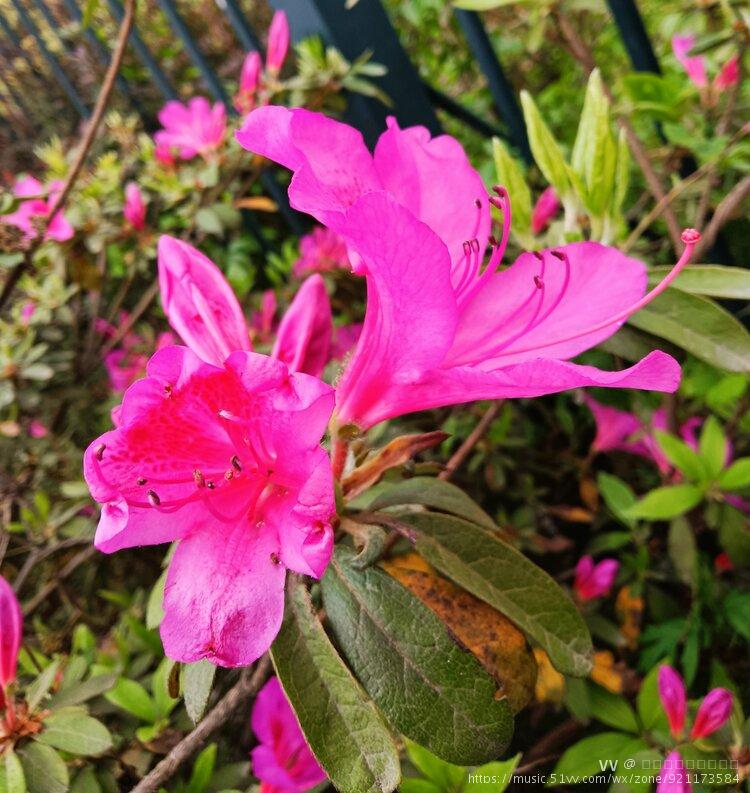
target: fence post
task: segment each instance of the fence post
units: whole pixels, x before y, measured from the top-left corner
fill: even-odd
[[[635,0],[608,0],[609,7],[620,33],[623,42],[635,70],[661,74],[660,67],[644,25],[642,17],[636,4]]]
[[[440,124],[414,67],[402,46],[379,0],[360,0],[348,10],[342,1],[326,0],[270,0],[274,8],[284,10],[288,16],[294,41],[312,35],[319,35],[326,44],[335,46],[350,62],[369,49],[372,53],[372,60],[385,66],[387,74],[373,81],[393,102],[393,108],[386,107],[380,101],[356,94],[349,97],[348,119],[362,132],[369,144],[373,144],[385,128],[385,118],[391,114],[396,114],[403,125],[425,125],[434,135],[440,132]]]

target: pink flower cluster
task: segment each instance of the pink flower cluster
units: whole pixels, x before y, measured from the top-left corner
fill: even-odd
[[[174,164],[176,158],[183,160],[190,160],[199,155],[204,158],[210,157],[222,144],[226,133],[226,111],[224,105],[217,101],[213,106],[203,97],[194,97],[186,105],[176,100],[167,102],[157,116],[163,128],[156,132],[154,138],[156,146],[155,155],[160,162],[169,165]]]
[[[43,219],[48,217],[62,188],[62,183],[58,181],[53,182],[47,187],[33,177],[27,176],[16,180],[12,190],[14,196],[22,201],[15,212],[0,216],[0,222],[15,226],[22,230],[27,240],[35,239],[39,232],[35,222],[35,218]],[[58,211],[49,221],[46,228],[45,239],[63,242],[73,237],[74,229],[62,211]]]
[[[350,270],[351,268],[346,243],[340,236],[331,230],[323,227],[317,227],[311,232],[300,239],[300,258],[294,263],[293,273],[299,277],[311,273],[332,271],[338,269]]]
[[[696,37],[691,34],[673,36],[671,44],[674,55],[694,85],[700,89],[707,88],[709,84],[707,75],[706,60],[702,55],[690,56],[689,53],[695,45]],[[723,91],[736,84],[739,79],[739,57],[735,54],[725,62],[713,79],[713,89],[718,92]]]
[[[612,588],[620,566],[618,561],[613,559],[605,559],[596,564],[590,555],[581,557],[576,567],[573,589],[579,601],[583,602],[599,598],[608,595]]]
[[[684,681],[677,671],[668,665],[664,665],[659,668],[658,679],[658,689],[663,708],[667,716],[672,737],[678,741],[684,739],[687,711],[687,696]],[[714,688],[708,693],[699,706],[688,737],[692,741],[707,737],[724,725],[731,715],[733,704],[733,694],[725,688]]]
[[[249,112],[259,104],[258,94],[264,85],[263,63],[260,53],[252,51],[247,54],[243,64],[240,75],[239,88],[234,100],[234,104],[237,111],[244,114]],[[287,16],[283,11],[277,11],[274,15],[269,29],[265,67],[266,74],[274,78],[278,75],[287,56],[290,44],[290,31]]]

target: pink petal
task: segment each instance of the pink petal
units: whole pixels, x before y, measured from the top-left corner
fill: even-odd
[[[223,666],[245,666],[256,660],[266,651],[278,632],[283,614],[285,567],[278,562],[278,540],[272,532],[250,523],[245,519],[233,526],[206,523],[200,531],[181,541],[170,564],[164,595],[165,614],[160,630],[165,652],[171,658],[188,663],[204,659]]]
[[[680,754],[676,750],[669,753],[662,765],[657,780],[656,793],[691,793],[692,789],[688,779],[688,774],[684,767]]]
[[[561,204],[553,187],[548,186],[541,194],[534,207],[532,213],[531,224],[532,234],[537,235],[546,229],[551,221],[561,208]]]
[[[691,81],[699,88],[705,87],[708,83],[705,66],[705,59],[701,56],[690,57],[688,54],[695,43],[695,36],[689,34],[682,36],[674,36],[672,39],[672,49],[675,56],[686,72]]]
[[[715,688],[707,694],[699,706],[690,735],[693,740],[705,737],[713,733],[724,725],[731,715],[733,706],[733,694],[725,688]]]
[[[584,395],[584,400],[594,416],[596,427],[596,436],[592,444],[592,451],[603,452],[621,450],[628,439],[635,433],[643,430],[643,426],[640,420],[635,414],[602,404],[598,402],[588,395]]]
[[[0,576],[0,684],[3,688],[16,679],[17,663],[22,637],[23,619],[19,602],[13,588],[4,577]]]
[[[282,319],[277,332],[277,339],[273,349],[272,356],[284,361],[292,371],[300,371],[316,376],[321,375],[330,357],[330,349],[333,326],[330,302],[324,281],[320,275],[316,274],[311,276],[303,283]]]
[[[668,719],[672,736],[677,740],[681,735],[685,725],[687,703],[685,686],[682,678],[671,666],[663,665],[659,668],[658,679],[658,691],[663,707]]]
[[[14,184],[12,192],[15,197],[20,198],[41,198],[45,196],[46,192],[43,184],[38,180],[31,176],[26,176],[17,180]]]
[[[207,362],[219,365],[232,351],[250,349],[249,332],[242,311],[232,289],[217,266],[199,251],[186,243],[165,235],[159,239],[158,252],[159,284],[164,310],[172,326],[186,344]]]
[[[463,245],[466,240],[477,239],[481,250],[486,247],[491,221],[487,192],[480,176],[470,163],[460,143],[447,134],[432,138],[425,127],[413,127],[403,130],[392,116],[388,120],[388,130],[379,138],[374,155],[375,168],[385,189],[403,206],[433,230],[448,248],[452,262],[457,271],[454,276],[454,287],[460,278],[457,265],[464,257]],[[475,203],[478,199],[481,203],[479,208]]]
[[[734,55],[724,63],[714,80],[714,85],[717,90],[724,91],[737,83],[740,75],[739,66],[739,59],[738,55]]]

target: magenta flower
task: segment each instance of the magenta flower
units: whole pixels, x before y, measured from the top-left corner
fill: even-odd
[[[256,51],[252,51],[247,53],[241,69],[238,91],[234,99],[234,105],[236,110],[242,114],[250,112],[255,107],[256,101],[256,94],[261,84],[262,66],[262,62],[260,54]]]
[[[145,228],[146,210],[146,206],[140,189],[136,183],[131,181],[125,186],[125,201],[123,210],[123,214],[126,221],[131,227],[137,231],[141,231]]]
[[[26,300],[21,307],[20,314],[21,325],[28,326],[30,323],[32,318],[36,311],[36,302],[32,300]]]
[[[270,74],[275,75],[279,73],[287,56],[290,43],[290,31],[287,17],[284,11],[279,10],[275,12],[269,30],[267,46],[266,63],[266,68]]]
[[[691,793],[692,789],[689,780],[688,774],[685,769],[679,752],[675,750],[669,753],[663,763],[656,781],[657,781],[656,793]]]
[[[208,100],[202,97],[194,97],[186,105],[174,100],[167,102],[157,116],[163,128],[155,133],[154,139],[159,153],[163,156],[166,151],[173,152],[183,160],[189,160],[198,155],[206,157],[221,146],[226,132],[226,111],[223,104],[218,102],[211,106]]]
[[[739,57],[734,55],[724,63],[719,72],[714,79],[713,85],[718,91],[723,91],[735,85],[739,80],[740,73],[739,68]]]
[[[22,230],[28,240],[36,238],[39,233],[36,218],[42,219],[48,217],[62,188],[62,183],[57,181],[50,184],[48,189],[34,177],[28,176],[16,180],[12,192],[15,197],[23,200],[14,212],[0,216],[0,221],[17,227]],[[46,229],[45,239],[60,242],[68,241],[74,234],[74,230],[61,210],[50,219]]]
[[[322,227],[316,227],[312,232],[303,236],[300,240],[300,258],[294,263],[293,271],[296,276],[301,276],[311,273],[325,272],[338,269],[351,269],[349,258],[345,241],[337,234],[329,229]]]
[[[252,769],[255,776],[261,780],[261,792],[266,793],[303,793],[325,780],[326,776],[306,742],[300,726],[277,678],[272,676],[258,694],[252,709],[251,725],[260,743],[252,750]]]
[[[49,433],[48,429],[41,421],[34,419],[29,424],[28,430],[29,436],[35,439],[40,439],[46,437]]]
[[[705,59],[701,56],[689,56],[688,54],[695,44],[695,36],[691,34],[680,36],[674,36],[672,39],[672,48],[674,55],[696,87],[701,88],[705,87],[708,83],[705,65]]]
[[[7,687],[16,679],[18,657],[22,640],[23,618],[19,602],[12,587],[5,578],[0,576],[0,706],[8,701],[7,694]]]
[[[590,242],[575,243],[556,250],[522,254],[511,268],[498,272],[510,229],[510,208],[506,193],[488,200],[482,182],[457,141],[445,135],[432,139],[424,128],[401,130],[392,118],[371,156],[358,132],[346,125],[304,110],[269,106],[251,112],[237,138],[241,145],[294,170],[289,192],[291,203],[342,235],[358,257],[353,269],[367,278],[368,304],[362,336],[337,388],[337,425],[353,423],[364,429],[388,418],[419,410],[482,399],[537,396],[589,385],[674,391],[679,383],[679,366],[670,356],[657,351],[622,372],[606,372],[567,361],[612,335],[627,318],[667,287],[689,259],[699,234],[685,231],[686,250],[671,274],[646,296],[646,266],[614,249]],[[490,230],[490,201],[503,211],[503,233],[483,270],[481,261]]]
[[[596,564],[591,556],[585,555],[579,561],[576,567],[573,588],[579,600],[584,601],[592,600],[608,595],[614,583],[620,565],[618,561],[613,559],[605,559]]]
[[[274,320],[277,308],[277,300],[275,292],[272,288],[263,292],[260,310],[252,314],[250,325],[250,334],[253,341],[258,340],[262,342],[268,341],[272,336],[274,324]]]
[[[667,716],[672,736],[678,740],[682,735],[685,725],[687,705],[686,690],[682,677],[670,666],[664,665],[659,668],[658,677],[658,692],[664,710]]]
[[[176,161],[175,157],[169,144],[163,141],[155,141],[154,156],[157,161],[163,165],[170,167],[175,165]]]
[[[560,210],[561,204],[553,187],[549,186],[542,193],[533,208],[531,222],[532,234],[537,235],[546,229],[551,221]]]
[[[126,390],[116,428],[96,439],[84,454],[84,474],[93,497],[103,505],[94,544],[106,554],[125,548],[179,541],[166,581],[161,635],[167,656],[187,663],[205,658],[224,666],[244,666],[255,660],[269,647],[281,624],[286,568],[320,578],[330,558],[333,534],[331,522],[335,509],[329,457],[319,444],[333,407],[333,389],[314,377],[290,372],[283,362],[244,351],[233,352],[220,369],[204,362],[186,347],[168,347],[154,354],[147,367],[147,376]]]
[[[731,715],[733,707],[733,694],[725,688],[715,688],[708,693],[699,706],[690,734],[691,740],[696,740],[710,735],[723,726]]]
[[[324,280],[318,273],[311,276],[303,283],[282,319],[278,328],[276,341],[272,353],[273,357],[285,362],[292,371],[304,372],[319,377],[322,373],[331,356],[330,352],[332,331],[332,320],[331,307]]]

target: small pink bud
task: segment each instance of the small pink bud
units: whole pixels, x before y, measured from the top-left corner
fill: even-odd
[[[32,300],[27,300],[22,306],[20,314],[21,318],[21,322],[24,326],[28,326],[36,310],[36,303]]]
[[[131,181],[125,186],[125,200],[123,212],[125,219],[133,229],[139,231],[143,230],[145,226],[146,208],[141,192],[137,184]]]
[[[724,63],[724,64],[714,80],[714,86],[717,90],[722,91],[727,89],[736,84],[739,80],[740,73],[739,70],[739,59],[736,54]]]
[[[686,715],[686,690],[681,676],[670,666],[664,665],[659,668],[658,679],[658,690],[662,705],[668,719],[671,733],[674,738],[678,738],[684,730]]]
[[[683,68],[694,85],[699,88],[705,87],[708,83],[705,66],[705,59],[701,56],[689,56],[688,54],[695,43],[695,36],[690,34],[683,36],[674,36],[671,43],[674,55]]]
[[[720,728],[728,719],[732,711],[733,703],[733,697],[731,692],[723,688],[715,688],[706,695],[698,709],[690,735],[691,739],[694,740],[708,736]]]
[[[550,222],[558,212],[561,206],[560,202],[554,188],[550,186],[543,191],[536,203],[533,209],[531,222],[533,235],[537,235],[546,229]]]
[[[0,577],[0,685],[4,689],[15,680],[19,650],[21,645],[23,620],[20,605],[13,589],[4,577]]]
[[[37,439],[45,437],[48,435],[48,429],[43,423],[38,420],[32,420],[29,425],[29,435],[33,438]]]
[[[255,107],[256,101],[256,94],[261,82],[262,63],[260,54],[256,51],[251,51],[247,55],[243,63],[240,75],[239,86],[238,92],[234,100],[234,105],[238,112],[243,113],[248,113]]]
[[[573,588],[578,598],[582,601],[595,599],[607,595],[611,589],[619,569],[619,562],[613,559],[605,559],[596,564],[591,556],[586,555],[580,559],[576,568],[575,577]]]
[[[272,74],[278,74],[282,67],[288,52],[290,41],[290,33],[288,21],[286,14],[282,11],[277,11],[274,15],[272,22],[269,29],[266,60],[266,68]]]
[[[692,789],[680,755],[678,751],[671,751],[664,761],[657,777],[657,782],[656,793],[691,793]]]

